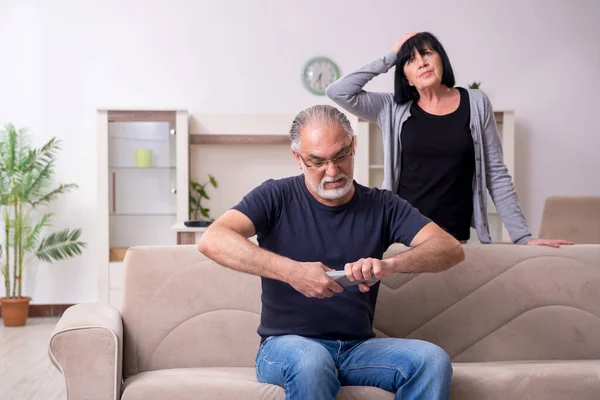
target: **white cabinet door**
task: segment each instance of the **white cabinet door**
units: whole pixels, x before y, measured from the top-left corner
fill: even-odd
[[[98,114],[98,196],[99,212],[98,218],[99,266],[99,301],[105,303],[120,304],[123,277],[122,268],[117,268],[117,262],[122,260],[109,259],[110,249],[144,245],[176,245],[176,237],[171,228],[179,219],[187,220],[189,197],[189,149],[188,116],[186,111],[126,111],[100,110]]]

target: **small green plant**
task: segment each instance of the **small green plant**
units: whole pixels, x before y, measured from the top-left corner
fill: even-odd
[[[189,216],[191,220],[200,220],[202,215],[206,220],[211,220],[210,213],[210,209],[206,208],[202,206],[202,199],[210,200],[210,196],[206,193],[206,186],[210,183],[214,188],[218,188],[218,184],[217,180],[213,176],[209,174],[209,182],[203,184],[190,180]]]
[[[481,82],[474,82],[469,85],[470,90],[471,89],[479,89],[481,84]]]
[[[55,232],[44,238],[40,237],[44,228],[49,227],[53,213],[38,214],[39,207],[49,204],[63,194],[78,186],[74,184],[60,184],[55,188],[50,187],[53,183],[56,154],[60,148],[58,139],[54,138],[38,149],[32,147],[30,138],[25,129],[16,130],[14,126],[9,124],[0,133],[0,208],[2,235],[3,242],[0,246],[0,270],[4,279],[6,298],[22,298],[22,277],[28,253],[39,259],[50,263],[79,255],[86,244],[79,240],[81,229],[65,229]]]

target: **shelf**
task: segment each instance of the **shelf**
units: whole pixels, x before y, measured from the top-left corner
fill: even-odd
[[[172,230],[178,232],[203,232],[208,228],[206,227],[188,227],[182,222],[178,222],[171,227]]]
[[[169,122],[174,123],[176,118],[176,111],[156,111],[134,110],[112,110],[107,112],[108,122]]]
[[[131,141],[149,143],[149,142],[160,143],[169,142],[167,141],[173,140],[174,136],[172,135],[167,136],[160,138],[150,138],[131,136],[114,136],[112,135],[108,137],[111,140],[127,140]]]
[[[126,170],[174,170],[177,168],[174,166],[166,166],[162,167],[160,166],[146,167],[126,166],[109,166],[109,169],[114,170],[119,170],[117,169]]]
[[[172,216],[176,216],[176,213],[109,213],[110,216],[114,216],[135,217],[161,217]]]
[[[263,135],[257,134],[190,134],[190,145],[209,145],[211,144],[222,145],[290,145],[290,140],[289,135],[265,134]]]

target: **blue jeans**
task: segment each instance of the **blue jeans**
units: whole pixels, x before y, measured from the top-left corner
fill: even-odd
[[[286,400],[335,400],[341,386],[374,386],[395,393],[395,400],[407,400],[422,399],[433,400],[449,398],[452,369],[449,357],[442,349],[432,343],[411,339],[375,338],[366,340],[344,341],[312,339],[294,335],[268,337],[260,346],[256,359],[256,373],[258,382],[274,384],[284,387]]]

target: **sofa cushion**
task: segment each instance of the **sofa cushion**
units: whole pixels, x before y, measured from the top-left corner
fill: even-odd
[[[454,371],[451,390],[451,400],[501,400],[512,399],[595,400],[599,398],[600,388],[600,360],[583,360],[581,361],[517,361],[495,362],[453,363]]]
[[[465,363],[453,363],[454,372],[451,391],[451,400],[498,400],[513,399],[596,400],[600,391],[600,360],[595,361],[560,361]],[[124,386],[122,400],[160,400],[164,399],[183,400],[232,400],[245,399],[284,400],[284,390],[279,386],[257,383],[255,375],[255,369],[247,367],[237,368],[197,368],[164,370],[141,373],[126,380]],[[337,400],[356,400],[360,399],[391,400],[395,397],[392,393],[373,387],[342,387]]]
[[[122,398],[121,400],[220,400],[258,399],[263,400],[284,400],[284,389],[278,386],[258,383],[255,374],[255,369],[250,367],[232,368],[201,368],[175,369],[146,372],[133,376],[125,381]],[[393,400],[394,394],[374,387],[342,387],[337,400],[357,400],[362,399],[385,400]]]

